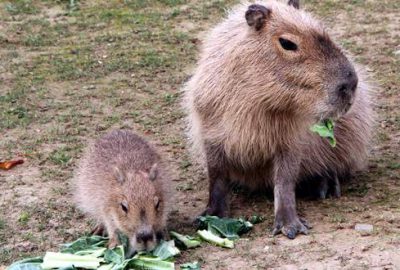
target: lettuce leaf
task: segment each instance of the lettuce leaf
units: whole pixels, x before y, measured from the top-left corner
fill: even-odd
[[[238,239],[240,235],[247,232],[253,228],[253,224],[240,218],[239,219],[227,218],[221,218],[214,216],[206,216],[202,217],[199,217],[200,224],[199,229],[206,229],[211,232],[215,234],[220,235],[229,239],[234,240]]]
[[[336,146],[336,140],[334,136],[334,122],[330,119],[328,119],[321,123],[314,124],[314,125],[310,127],[310,130],[315,133],[324,138],[327,138],[331,146],[334,147]]]
[[[18,261],[9,266],[6,270],[42,270],[41,266],[40,266],[43,261],[43,258],[41,257],[35,257],[33,258],[29,258]]]
[[[192,248],[200,246],[201,242],[197,239],[193,237],[187,235],[183,235],[173,231],[170,232],[170,233],[174,239],[175,239],[178,246],[181,247],[188,248]]]

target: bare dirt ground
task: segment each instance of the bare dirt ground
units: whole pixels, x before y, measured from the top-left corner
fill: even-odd
[[[0,0],[0,161],[22,157],[25,163],[9,171],[0,171],[0,268],[19,258],[41,254],[89,232],[92,224],[73,207],[69,190],[69,180],[88,139],[94,138],[114,128],[133,128],[154,142],[171,162],[175,172],[176,203],[171,216],[171,229],[193,234],[194,230],[190,223],[194,216],[203,210],[207,197],[207,182],[202,173],[192,165],[185,147],[183,113],[180,108],[180,89],[194,66],[202,36],[207,28],[217,22],[235,1],[160,0],[156,1],[145,0],[77,1],[49,0]],[[341,45],[353,55],[356,61],[366,66],[369,73],[379,86],[376,96],[377,127],[368,171],[344,185],[342,198],[322,201],[299,200],[298,209],[314,226],[310,235],[289,240],[281,236],[271,238],[270,231],[273,220],[273,202],[262,196],[235,194],[232,204],[234,217],[258,213],[266,219],[238,241],[235,249],[229,250],[208,246],[183,253],[178,262],[200,260],[204,269],[400,269],[400,2],[396,0],[345,0],[304,1],[305,8],[323,20]],[[374,226],[373,234],[362,237],[353,229],[356,223],[368,223]]]

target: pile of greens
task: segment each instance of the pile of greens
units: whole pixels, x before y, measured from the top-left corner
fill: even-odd
[[[88,236],[80,238],[74,242],[63,245],[60,252],[46,252],[45,256],[22,260],[11,265],[7,270],[31,270],[54,269],[61,269],[70,270],[79,268],[88,269],[113,270],[132,269],[140,269],[171,270],[175,269],[174,263],[172,258],[181,252],[175,246],[174,241],[164,241],[160,243],[155,250],[150,253],[139,253],[130,259],[126,259],[127,246],[125,241],[120,241],[124,244],[111,249],[106,248],[108,238],[97,236]]]
[[[328,119],[323,122],[315,124],[310,128],[311,131],[318,134],[320,136],[328,139],[331,146],[334,147],[336,146],[336,140],[334,136],[334,124],[333,120],[329,119]]]
[[[108,238],[97,236],[90,236],[82,237],[73,242],[62,245],[60,252],[46,252],[45,256],[26,259],[16,262],[7,268],[7,270],[35,270],[58,269],[68,270],[81,269],[118,270],[131,269],[166,270],[171,270],[175,269],[174,257],[180,254],[180,250],[174,244],[183,249],[195,248],[199,246],[205,241],[221,247],[234,248],[234,240],[238,239],[240,235],[249,231],[255,223],[263,221],[256,216],[250,217],[252,222],[242,219],[220,218],[212,216],[199,217],[200,227],[196,236],[183,235],[176,232],[169,233],[175,240],[167,241],[163,241],[151,252],[141,252],[130,258],[126,258],[129,242],[127,237],[121,234],[119,236],[121,245],[111,249],[107,249]],[[200,269],[200,263],[196,261],[189,263],[181,264],[179,269],[188,270],[195,270]]]

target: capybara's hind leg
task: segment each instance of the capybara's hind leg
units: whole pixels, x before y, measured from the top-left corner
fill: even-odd
[[[337,173],[333,172],[332,172],[325,176],[321,177],[320,182],[318,188],[318,197],[321,199],[325,199],[330,195],[336,198],[342,197],[341,196],[341,187]]]
[[[332,193],[333,197],[337,198],[341,197],[341,187],[338,176],[337,175],[336,173],[333,178],[331,180],[332,189]]]

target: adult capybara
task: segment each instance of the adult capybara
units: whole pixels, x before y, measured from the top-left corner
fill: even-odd
[[[227,199],[233,183],[238,183],[254,188],[273,187],[275,211],[274,234],[281,232],[289,238],[293,238],[299,233],[307,234],[309,227],[306,221],[297,215],[295,189],[297,184],[305,179],[321,179],[333,185],[334,195],[340,195],[339,179],[352,174],[365,166],[368,145],[371,139],[372,113],[368,92],[370,88],[360,72],[333,41],[323,26],[307,12],[300,10],[298,1],[283,3],[271,0],[253,4],[243,3],[234,8],[225,19],[212,30],[203,44],[197,68],[185,88],[185,106],[188,113],[189,133],[195,151],[204,162],[209,178],[209,202],[204,214],[223,216],[228,215],[229,205]],[[336,147],[331,147],[327,140],[309,131],[312,124],[332,118],[335,123],[334,131],[337,142]],[[322,194],[329,189],[323,187]]]

